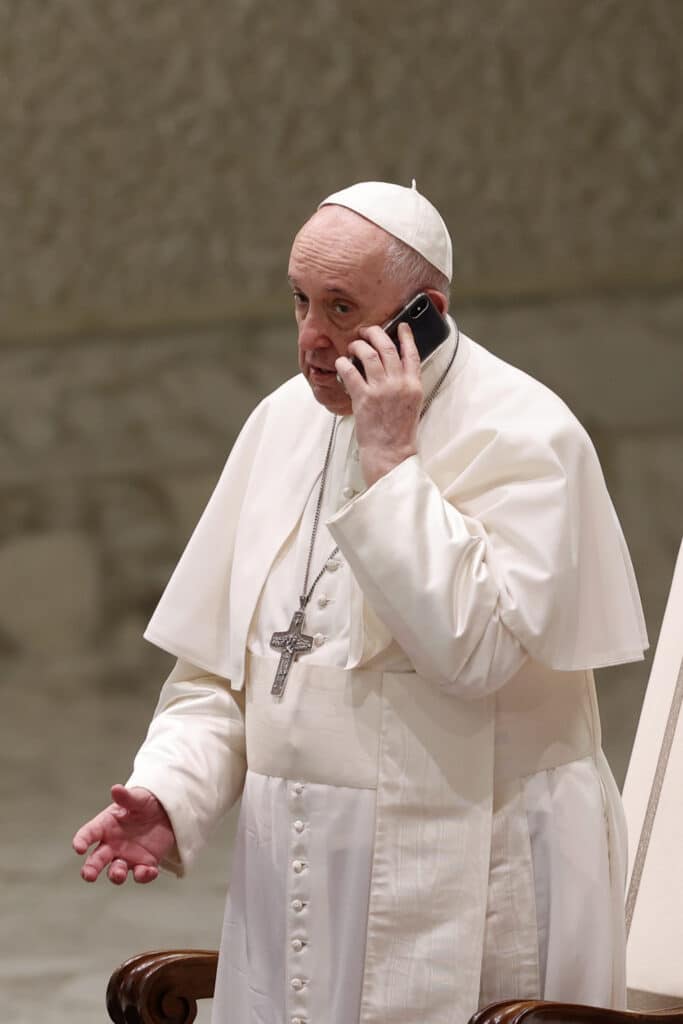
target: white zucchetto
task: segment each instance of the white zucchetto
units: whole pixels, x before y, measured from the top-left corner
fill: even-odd
[[[325,205],[340,205],[357,213],[374,223],[418,252],[451,281],[452,277],[452,243],[446,224],[436,208],[417,190],[414,180],[411,188],[390,183],[369,181],[358,183],[330,195],[320,203],[318,209]]]

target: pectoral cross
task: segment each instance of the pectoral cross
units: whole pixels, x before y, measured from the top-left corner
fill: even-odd
[[[282,651],[280,658],[274,682],[271,691],[272,695],[279,696],[283,694],[286,685],[289,672],[295,659],[301,654],[310,652],[313,645],[313,637],[306,635],[302,633],[305,613],[301,607],[293,616],[288,631],[284,632],[275,632],[272,636],[270,642],[271,648]]]

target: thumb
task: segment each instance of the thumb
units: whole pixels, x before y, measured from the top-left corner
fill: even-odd
[[[124,811],[129,812],[141,810],[148,799],[150,794],[145,790],[137,787],[130,789],[123,785],[119,784],[115,784],[111,789],[111,795],[115,803]]]

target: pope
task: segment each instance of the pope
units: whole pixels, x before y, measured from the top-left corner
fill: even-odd
[[[269,1024],[464,1023],[478,1006],[500,998],[543,998],[610,1006],[625,1005],[623,895],[626,838],[619,795],[601,749],[593,669],[640,659],[648,643],[632,566],[593,446],[577,419],[553,392],[464,335],[448,312],[453,246],[439,211],[414,187],[364,181],[325,198],[294,239],[288,272],[297,326],[300,373],[264,399],[249,417],[145,633],[148,639],[177,657],[127,785],[112,787],[113,802],[73,837],[86,882],[106,871],[111,882],[151,882],[162,867],[181,875],[189,869],[215,824],[242,797],[213,1007],[214,1022],[257,1020]],[[382,327],[418,293],[425,293],[448,324],[447,338],[422,361],[407,322],[394,343]]]

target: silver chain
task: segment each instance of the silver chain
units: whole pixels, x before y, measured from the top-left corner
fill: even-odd
[[[302,595],[300,595],[300,609],[304,610],[307,606],[315,588],[325,571],[327,564],[339,550],[339,545],[335,546],[333,550],[328,556],[322,568],[309,588],[308,583],[311,563],[320,519],[325,486],[336,434],[338,419],[335,414],[333,422],[323,467],[320,474],[320,483],[307,559]],[[448,364],[423,404],[419,417],[420,422],[432,404],[443,384],[453,364],[458,350],[460,333],[456,323],[456,339],[454,349]]]

